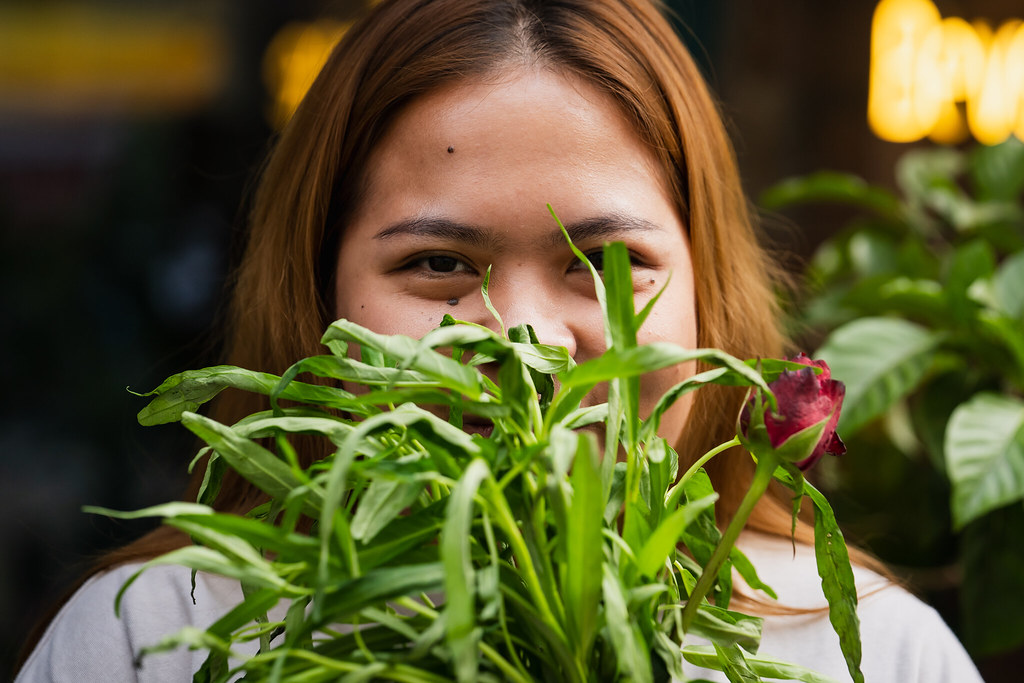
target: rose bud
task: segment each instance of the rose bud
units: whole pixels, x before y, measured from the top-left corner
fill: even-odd
[[[845,389],[843,382],[831,379],[829,366],[823,361],[814,361],[802,353],[789,360],[809,366],[798,371],[785,371],[769,385],[777,401],[778,410],[773,412],[760,392],[752,394],[744,406],[739,419],[739,433],[741,442],[756,455],[763,449],[770,448],[780,459],[796,464],[802,471],[811,468],[824,453],[840,456],[847,451],[836,430]],[[814,367],[821,368],[820,374],[815,372]]]

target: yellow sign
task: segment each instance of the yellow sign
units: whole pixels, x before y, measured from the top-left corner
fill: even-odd
[[[997,144],[1013,134],[1024,141],[1024,23],[1016,19],[1004,22],[996,31],[983,21],[970,22],[955,17],[943,18],[931,0],[882,0],[875,10],[872,30],[868,117],[869,125],[880,138],[895,142],[910,142],[928,136],[937,142],[957,143],[971,135],[984,144]]]
[[[40,112],[68,116],[115,112],[164,113],[191,111],[206,105],[222,91],[228,72],[230,56],[218,2],[175,4],[174,9],[150,2],[144,6],[65,2],[0,4],[0,111],[30,116]]]
[[[267,118],[280,129],[290,118],[325,63],[333,48],[351,24],[329,20],[321,20],[314,22],[299,22],[289,23],[276,33],[263,56],[263,77],[272,99]]]

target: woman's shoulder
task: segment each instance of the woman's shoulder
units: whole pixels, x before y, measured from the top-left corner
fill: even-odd
[[[982,681],[975,666],[955,636],[936,611],[906,590],[867,568],[855,565],[854,574],[859,596],[858,613],[863,651],[862,668],[867,681],[940,681],[959,682]],[[802,544],[793,545],[790,540],[757,533],[747,533],[741,538],[740,547],[752,562],[762,580],[776,591],[781,606],[804,611],[767,614],[761,650],[766,654],[809,666],[843,681],[848,676],[837,637],[829,623],[813,548]]]
[[[115,615],[115,601],[124,584],[143,567],[136,563],[118,566],[91,577],[66,602],[48,627],[18,675],[17,683],[40,681],[85,681],[92,680],[145,681],[188,680],[204,659],[204,654],[181,648],[140,658],[143,648],[152,646],[186,626],[207,627],[242,599],[238,581],[201,573],[197,573],[194,590],[191,569],[179,566],[154,566],[145,570],[123,593],[119,613]]]

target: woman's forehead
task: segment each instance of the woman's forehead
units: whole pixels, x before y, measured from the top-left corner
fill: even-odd
[[[652,191],[670,199],[668,184],[653,152],[642,142],[614,100],[591,85],[550,70],[528,70],[507,78],[464,81],[449,85],[415,99],[396,118],[368,158],[363,209],[385,202],[407,215],[416,214],[420,208],[438,203],[473,201],[480,208],[491,203],[519,203],[540,197],[539,209],[557,197],[573,193],[582,201],[605,199],[606,207],[596,213],[631,213],[616,203],[626,189]]]

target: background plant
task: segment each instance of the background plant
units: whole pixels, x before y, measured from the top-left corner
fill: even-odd
[[[960,151],[948,147],[907,151],[895,167],[899,195],[846,174],[823,172],[783,182],[762,195],[761,205],[772,210],[809,202],[844,204],[857,210],[854,218],[818,250],[806,273],[808,297],[795,306],[800,335],[824,340],[817,353],[847,385],[847,406],[838,425],[854,457],[826,464],[825,488],[835,492],[841,515],[881,557],[909,569],[923,588],[947,589],[961,570],[959,631],[976,657],[1024,645],[1024,407],[1024,144],[1012,137],[1001,145]]]
[[[331,354],[301,360],[281,377],[225,366],[174,375],[157,388],[139,420],[148,425],[178,420],[207,442],[206,478],[197,503],[174,503],[118,516],[160,516],[196,541],[148,564],[177,564],[240,579],[245,600],[208,630],[184,629],[150,651],[189,645],[211,652],[195,681],[223,681],[234,675],[230,656],[241,642],[259,641],[259,654],[238,664],[248,680],[461,680],[684,680],[680,650],[685,634],[701,636],[712,644],[683,648],[686,660],[725,671],[730,680],[757,681],[760,676],[822,682],[815,672],[757,653],[762,619],[728,610],[734,567],[750,585],[770,592],[738,549],[723,545],[714,518],[715,493],[699,462],[680,475],[676,453],[656,432],[660,416],[676,399],[710,382],[754,386],[761,415],[775,400],[766,381],[799,364],[767,360],[745,363],[714,349],[686,349],[670,344],[637,345],[635,333],[654,304],[634,312],[629,257],[623,245],[610,245],[604,254],[606,291],[595,276],[606,315],[608,352],[577,367],[564,348],[539,345],[528,327],[513,328],[506,336],[450,319],[420,340],[377,334],[344,320],[332,324],[323,339]],[[830,507],[791,464],[776,471],[775,449],[760,454],[758,470],[810,496],[817,511],[816,530],[833,539],[819,548],[819,569],[852,676],[859,681],[859,646],[852,575]],[[692,359],[715,366],[671,389],[645,422],[638,419],[639,375]],[[227,386],[268,394],[272,408],[227,427],[193,412]],[[211,508],[224,467],[233,467],[269,494],[271,500],[243,517],[218,513]],[[334,454],[306,469],[300,467],[288,437],[296,433],[317,435],[330,443]],[[460,427],[465,412],[488,417],[495,423],[492,438],[468,435]],[[297,380],[302,373],[369,386],[372,391],[358,394]],[[819,423],[778,450],[813,449],[825,427]],[[609,383],[608,403],[582,409],[579,401],[599,383]],[[496,383],[474,367],[492,360],[500,366]],[[739,515],[726,533],[734,535],[744,519]],[[422,405],[442,406],[445,420]],[[586,425],[600,425],[601,444]],[[313,520],[311,533],[303,532],[303,517]],[[359,362],[349,357],[351,347],[359,346]]]

